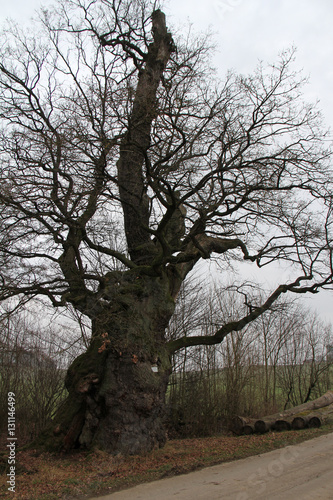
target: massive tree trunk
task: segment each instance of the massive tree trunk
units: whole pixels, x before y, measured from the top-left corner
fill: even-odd
[[[88,448],[95,446],[113,453],[136,454],[146,452],[165,443],[164,414],[165,395],[170,369],[167,358],[163,363],[155,360],[147,353],[136,354],[137,350],[118,351],[112,348],[100,353],[96,344],[74,362],[68,372],[66,382],[69,392],[69,396],[57,415],[57,423],[52,431],[58,438],[57,448],[66,452],[74,447]]]
[[[165,16],[159,9],[152,13],[152,31],[153,41],[149,44],[145,55],[140,52],[142,58],[134,100],[128,119],[128,126],[120,145],[117,167],[119,195],[123,211],[125,232],[130,260],[124,257],[129,270],[122,272],[115,271],[107,273],[99,278],[100,288],[97,293],[88,291],[78,257],[81,240],[87,237],[85,231],[76,226],[69,235],[59,263],[71,290],[64,299],[92,319],[92,340],[88,350],[73,362],[67,373],[66,384],[69,396],[56,415],[53,431],[58,449],[68,450],[76,446],[89,447],[96,445],[114,453],[144,453],[165,443],[165,434],[163,422],[165,395],[171,366],[164,336],[166,327],[174,311],[174,301],[171,295],[174,288],[167,271],[155,259],[158,250],[149,227],[150,203],[147,193],[148,186],[145,177],[145,160],[150,144],[151,127],[156,114],[156,94],[166,65],[175,47],[166,27]],[[96,186],[85,213],[80,222],[82,228],[96,210],[97,193],[102,189],[101,172],[97,171]],[[126,41],[112,38],[111,33],[100,37],[102,46],[121,44],[124,50],[133,54]],[[99,251],[99,247],[89,240],[88,244]]]
[[[67,399],[56,415],[52,431],[56,448],[65,451],[75,447],[84,447],[89,448],[95,445],[112,453],[137,454],[146,452],[165,443],[164,417],[165,413],[165,394],[171,369],[170,358],[165,345],[164,333],[166,325],[174,309],[174,302],[169,293],[169,281],[162,277],[141,277],[130,271],[121,275],[116,283],[113,281],[103,292],[105,307],[93,321],[93,336],[89,348],[73,362],[68,370],[65,383],[69,394]]]

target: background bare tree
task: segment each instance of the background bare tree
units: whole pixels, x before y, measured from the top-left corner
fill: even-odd
[[[293,312],[292,316],[296,321],[290,329],[289,334],[285,337],[280,355],[281,363],[281,367],[278,372],[278,386],[281,390],[285,399],[284,403],[284,407],[297,405],[303,403],[320,396],[324,391],[330,388],[330,369],[332,365],[332,361],[327,358],[327,347],[332,341],[332,327],[320,321],[316,314],[310,311],[306,312],[303,308],[298,308]]]
[[[302,306],[299,300],[291,301],[284,297],[275,302],[272,308],[242,330],[231,333],[220,346],[198,346],[186,348],[174,354],[174,372],[171,378],[168,393],[169,417],[170,432],[180,436],[208,435],[224,430],[237,415],[252,417],[256,417],[281,411],[319,397],[330,388],[330,384],[333,360],[327,356],[327,348],[332,342],[332,326],[324,324],[314,312]],[[207,328],[214,329],[226,312],[234,316],[248,306],[244,302],[244,287],[225,287],[220,290],[215,287],[205,289],[195,288],[195,282],[188,281],[185,286],[192,289],[193,303],[190,292],[186,294],[186,300],[178,302],[175,314],[169,327],[171,336],[182,334],[207,336]],[[184,318],[181,309],[190,310],[197,301],[205,306],[197,309],[196,327],[192,329],[191,322],[177,324],[177,319]]]
[[[16,313],[3,311],[0,320],[0,363],[1,367],[0,382],[0,420],[1,424],[0,432],[7,431],[7,394],[14,391],[16,400],[16,436],[21,444],[36,437],[52,419],[60,403],[64,401],[66,394],[64,387],[65,370],[71,357],[72,349],[70,336],[65,342],[55,327],[51,328],[44,324],[40,324],[32,314]]]
[[[277,65],[261,67],[250,77],[229,73],[223,82],[217,81],[209,65],[210,46],[207,38],[176,37],[167,29],[165,16],[156,4],[148,1],[108,0],[85,1],[65,0],[52,9],[42,11],[38,26],[25,34],[15,25],[6,30],[1,43],[0,82],[1,152],[0,197],[1,300],[42,296],[58,309],[69,305],[91,320],[92,334],[88,349],[70,366],[65,381],[70,396],[56,415],[50,443],[66,451],[74,446],[102,446],[113,452],[140,453],[164,443],[164,398],[171,369],[170,356],[178,350],[190,346],[219,344],[229,333],[240,331],[266,311],[284,292],[313,292],[332,285],[331,238],[331,155],[316,107],[302,103],[302,77],[292,71],[292,52],[283,53]],[[201,260],[215,257],[225,261],[242,259],[261,267],[278,260],[290,263],[290,278],[263,297],[249,297],[246,310],[202,335],[182,336],[169,340],[165,335],[182,282]]]

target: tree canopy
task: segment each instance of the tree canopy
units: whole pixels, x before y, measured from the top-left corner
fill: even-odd
[[[332,285],[332,178],[330,137],[322,127],[320,114],[314,105],[304,103],[302,97],[304,78],[293,70],[293,51],[285,51],[275,65],[260,65],[251,76],[230,73],[220,82],[209,63],[210,46],[208,38],[174,34],[167,28],[165,16],[159,6],[149,1],[107,0],[63,0],[53,9],[42,11],[36,27],[27,33],[12,24],[4,31],[0,48],[0,218],[0,254],[1,270],[0,299],[46,297],[55,308],[70,305],[93,320],[107,314],[115,321],[126,309],[131,309],[133,296],[140,302],[133,316],[138,317],[142,308],[154,320],[150,329],[164,330],[171,316],[182,282],[201,260],[215,258],[235,261],[246,260],[260,267],[282,260],[290,266],[292,278],[275,289],[259,304],[249,304],[248,313],[242,318],[229,322],[208,337],[183,337],[166,343],[169,353],[188,345],[219,343],[231,330],[238,330],[267,310],[281,294],[287,292],[313,292]],[[147,296],[154,297],[153,305],[149,306]],[[107,330],[105,320],[98,334]],[[119,322],[118,333],[124,329]]]
[[[149,275],[161,266],[183,279],[199,260],[209,258],[214,254],[241,257],[262,266],[276,260],[293,262],[296,281],[285,286],[296,291],[315,290],[331,283],[330,240],[331,175],[329,146],[316,107],[302,103],[302,77],[292,72],[292,53],[283,53],[278,64],[267,68],[259,67],[251,77],[228,74],[223,83],[217,80],[206,61],[209,48],[206,39],[173,38],[166,28],[164,14],[148,3],[101,1],[95,2],[63,2],[55,11],[43,11],[37,34],[23,33],[15,27],[6,32],[7,42],[1,46],[1,244],[1,299],[20,294],[28,296],[46,295],[56,307],[75,300],[75,295],[82,294],[96,302],[109,271],[138,268]]]

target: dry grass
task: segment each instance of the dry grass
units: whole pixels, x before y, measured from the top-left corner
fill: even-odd
[[[15,498],[22,500],[60,500],[81,499],[96,495],[109,493],[136,484],[191,471],[214,464],[235,460],[306,440],[333,431],[333,426],[318,429],[311,429],[281,433],[270,433],[263,435],[241,436],[221,436],[208,438],[175,440],[170,440],[163,449],[156,450],[144,457],[134,456],[125,458],[121,456],[115,457],[103,452],[97,451],[88,453],[78,452],[67,455],[39,454],[34,451],[18,451],[16,458],[16,491]],[[0,479],[0,498],[10,498],[14,495],[7,490],[6,477],[3,473]]]

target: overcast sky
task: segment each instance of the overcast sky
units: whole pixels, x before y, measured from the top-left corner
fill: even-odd
[[[297,47],[296,62],[297,68],[303,68],[304,74],[309,76],[310,82],[306,89],[306,100],[320,101],[319,106],[323,113],[327,123],[333,130],[333,4],[332,0],[170,0],[166,0],[164,10],[167,16],[167,24],[178,26],[184,25],[188,21],[192,22],[194,31],[205,31],[210,27],[215,34],[218,50],[214,62],[221,76],[228,70],[232,68],[241,73],[251,73],[259,61],[270,62],[276,61],[279,53],[286,48],[293,46]],[[22,21],[32,16],[39,5],[52,4],[52,0],[12,0],[2,3],[0,14],[0,23],[9,17]],[[312,301],[320,314],[325,318],[333,322],[333,292],[319,293],[319,298]]]
[[[170,19],[174,22],[188,18],[196,29],[204,29],[210,25],[215,33],[219,48],[219,54],[215,60],[220,72],[232,68],[242,73],[250,73],[260,60],[274,63],[282,50],[292,46],[297,47],[296,62],[298,67],[304,69],[304,74],[310,76],[310,84],[307,89],[307,97],[311,100],[321,99],[320,106],[324,113],[328,124],[333,126],[333,100],[332,96],[333,82],[333,0],[196,0],[192,1],[170,0],[166,3]]]
[[[198,31],[212,28],[220,51],[214,61],[221,74],[232,68],[239,72],[246,73],[251,72],[259,60],[275,62],[280,51],[294,45],[297,49],[297,66],[304,69],[304,74],[310,76],[310,83],[307,90],[307,97],[311,100],[319,99],[321,108],[329,125],[333,127],[333,99],[332,95],[333,81],[333,0],[186,0],[165,0],[165,11],[168,21],[174,25],[183,25],[189,20],[193,25],[193,29]],[[1,4],[0,19],[2,23],[8,16],[21,21],[29,18],[40,5],[52,4],[52,0],[10,0]]]

